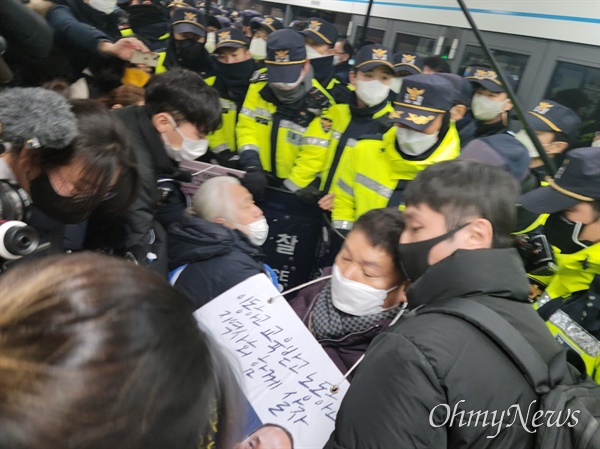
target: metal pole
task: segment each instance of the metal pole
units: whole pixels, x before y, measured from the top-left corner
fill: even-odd
[[[537,136],[526,120],[519,102],[515,93],[509,83],[507,83],[501,70],[495,58],[489,49],[474,21],[463,0],[457,0],[465,16],[477,38],[486,56],[491,63],[496,73],[514,106],[514,109],[523,127],[536,148],[549,176],[554,176],[556,169],[552,161],[544,150]]]
[[[363,46],[366,39],[368,25],[370,18],[373,2],[373,0],[369,0],[368,8],[367,11],[364,22],[363,21],[363,26],[361,34],[359,37],[358,41],[359,47]]]

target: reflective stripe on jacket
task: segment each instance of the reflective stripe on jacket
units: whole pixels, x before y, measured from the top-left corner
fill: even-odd
[[[396,148],[396,128],[392,127],[380,138],[368,138],[360,140],[352,150],[347,147],[341,160],[338,182],[333,188],[335,196],[333,205],[332,218],[334,226],[340,229],[351,229],[356,219],[366,212],[372,209],[386,207],[399,182],[403,180],[409,181],[415,178],[417,174],[428,166],[442,161],[454,159],[458,156],[460,148],[459,136],[452,121],[446,134],[438,146],[428,158],[421,161],[405,160]]]

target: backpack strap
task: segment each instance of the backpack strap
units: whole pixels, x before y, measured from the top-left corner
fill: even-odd
[[[533,389],[540,395],[546,394],[551,389],[548,365],[544,361],[539,354],[514,326],[493,310],[474,300],[475,298],[453,298],[433,305],[424,307],[418,310],[418,315],[429,313],[445,314],[463,319],[476,327],[485,334],[504,350],[524,375]]]

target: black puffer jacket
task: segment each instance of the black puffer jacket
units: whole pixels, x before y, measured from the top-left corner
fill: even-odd
[[[515,410],[517,405],[526,419],[529,406],[538,397],[514,364],[489,338],[467,322],[455,317],[436,314],[424,314],[408,318],[378,336],[371,344],[338,413],[335,430],[326,446],[330,449],[446,449],[505,449],[510,448],[531,449],[535,435],[525,431]],[[511,249],[483,249],[479,250],[461,250],[430,268],[407,292],[410,308],[434,303],[446,298],[484,296],[483,300],[473,299],[493,309],[518,329],[547,363],[561,349],[528,301],[528,287],[524,270],[516,251]],[[468,426],[469,411],[487,413],[487,425],[483,425],[483,417],[475,425],[475,414]],[[533,406],[529,414],[530,430],[534,410]],[[497,424],[503,417],[505,425],[500,429]],[[495,425],[490,424],[495,410]],[[455,409],[454,422],[449,424]]]
[[[260,247],[252,244],[244,234],[237,230],[233,230],[219,224],[207,221],[198,217],[185,214],[181,222],[170,226],[168,230],[169,270],[171,271],[184,265],[189,264],[179,275],[173,286],[184,293],[192,300],[195,309],[199,308],[230,288],[252,276],[265,272],[262,261],[264,255]]]

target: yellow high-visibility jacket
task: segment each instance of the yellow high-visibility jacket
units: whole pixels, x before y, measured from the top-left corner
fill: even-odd
[[[302,157],[316,159],[324,163],[324,167],[321,173],[321,180],[320,189],[330,191],[337,182],[339,175],[340,162],[345,148],[340,151],[338,147],[340,140],[346,131],[352,119],[351,109],[348,104],[338,104],[333,106],[319,117],[315,118],[308,127],[302,141],[301,153]],[[371,116],[374,121],[394,110],[389,102]],[[355,147],[357,139],[348,139],[344,147]]]
[[[432,154],[425,160],[417,161],[404,159],[396,148],[396,127],[390,128],[385,134],[361,139],[353,149],[346,149],[342,158],[340,172],[337,184],[332,188],[335,195],[333,205],[332,218],[334,227],[341,229],[351,229],[355,221],[363,214],[371,209],[386,207],[400,180],[410,181],[415,178],[417,174],[428,166],[442,161],[454,159],[459,155],[460,147],[460,142],[454,123],[450,122],[447,133]]]
[[[281,120],[274,136],[272,120],[277,108],[275,104],[267,101],[261,96],[261,92],[267,85],[266,81],[251,83],[242,108],[239,114],[236,129],[237,146],[240,154],[246,151],[254,151],[258,152],[263,169],[284,180],[284,184],[291,190],[296,190],[307,186],[323,169],[324,162],[301,154],[301,142],[307,128],[291,120],[285,119]],[[313,79],[312,86],[326,96],[330,105],[335,104],[330,96],[317,81]],[[272,137],[275,143],[274,147],[272,143]]]

